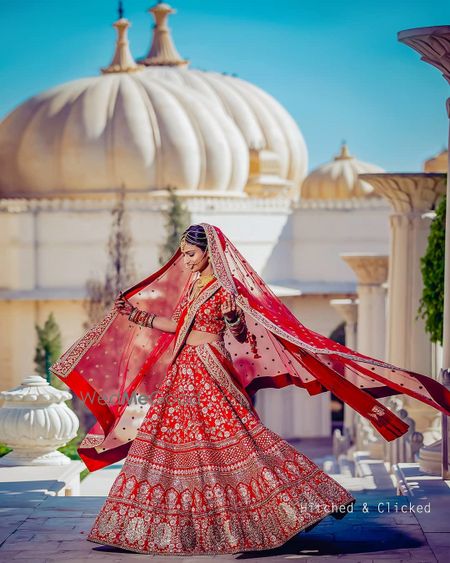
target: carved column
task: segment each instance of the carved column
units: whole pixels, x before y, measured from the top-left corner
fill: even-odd
[[[349,265],[356,275],[358,283],[357,287],[359,304],[358,311],[357,351],[379,359],[384,359],[385,353],[385,329],[386,325],[385,310],[386,292],[384,286],[387,280],[388,266],[388,256],[370,253],[361,254],[357,253],[341,254],[341,258]],[[381,437],[363,417],[357,417],[357,444],[359,448],[367,449],[373,458],[383,458],[383,442]]]
[[[359,305],[358,312],[358,351],[379,359],[385,359],[385,328],[386,324],[385,313],[385,289],[382,285],[386,283],[388,270],[388,256],[369,253],[365,254],[347,253],[340,256],[347,263],[357,276]]]
[[[357,329],[358,307],[358,301],[353,299],[335,299],[330,301],[330,303],[339,313],[345,322],[345,339],[346,346],[356,350],[357,348]],[[348,435],[351,440],[354,441],[356,436],[356,417],[357,413],[350,407],[346,404],[344,404],[344,435]]]
[[[394,364],[424,374],[432,374],[432,351],[430,339],[425,331],[424,320],[416,318],[423,287],[420,265],[420,259],[426,250],[431,218],[425,214],[430,211],[445,191],[445,174],[406,173],[402,174],[388,174],[361,174],[362,178],[370,183],[378,194],[386,198],[392,206],[393,212],[390,217],[391,245],[389,262],[387,340],[386,360]],[[434,410],[411,398],[406,398],[405,407],[414,420],[418,431],[426,430],[430,425],[434,415]]]
[[[446,81],[450,83],[450,25],[410,29],[399,32],[397,39],[419,52],[422,60],[438,68],[442,73]],[[443,360],[441,378],[443,384],[450,388],[450,178],[447,176],[446,232],[445,257],[444,318],[443,351]],[[448,433],[448,417],[442,416],[442,423],[443,434],[445,438],[442,442],[441,473],[444,478],[450,478],[448,451],[449,438]],[[450,97],[446,102],[447,113],[450,119]],[[434,460],[438,459],[436,451],[440,444],[435,444]],[[448,151],[450,151],[450,133],[449,135]],[[436,469],[436,461],[434,461],[434,469]]]

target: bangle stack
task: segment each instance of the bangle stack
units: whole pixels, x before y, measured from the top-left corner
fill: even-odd
[[[130,321],[141,326],[146,327],[153,328],[153,323],[156,316],[155,314],[143,311],[135,307],[134,306],[131,312],[128,317]]]
[[[246,335],[247,329],[244,318],[238,313],[234,319],[230,321],[225,315],[224,318],[227,327],[236,339],[239,341],[244,338],[244,335]]]

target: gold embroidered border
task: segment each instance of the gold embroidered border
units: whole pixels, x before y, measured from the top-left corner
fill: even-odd
[[[397,369],[396,366],[378,360],[362,358],[351,354],[334,350],[319,348],[308,344],[286,332],[266,318],[263,314],[251,307],[245,297],[238,295],[235,300],[241,308],[250,316],[263,325],[269,331],[276,334],[301,348],[316,354],[332,354],[359,362],[366,363],[384,368]]]
[[[73,344],[50,368],[50,371],[54,374],[60,377],[66,377],[76,366],[83,356],[103,335],[117,316],[119,313],[117,310],[113,309],[103,320],[91,329],[82,337]]]
[[[222,286],[230,292],[236,295],[237,291],[230,268],[229,267],[228,262],[221,246],[219,238],[215,229],[212,225],[205,223],[201,223],[207,235],[209,254],[212,261],[212,266],[217,278],[220,280]]]
[[[172,470],[161,464],[153,460],[149,461],[141,455],[129,453],[126,459],[127,463],[124,464],[123,471],[129,478],[133,476],[138,479],[144,467],[147,474],[147,480],[154,475],[154,484],[163,483],[163,479],[171,479],[175,478],[184,479],[191,479],[195,481],[198,476],[198,466],[180,469],[179,466]],[[272,444],[262,452],[258,451],[248,455],[244,459],[232,462],[228,465],[208,463],[208,465],[203,467],[203,475],[213,475],[220,471],[223,476],[238,482],[241,478],[241,474],[260,470],[262,461],[276,454],[283,454],[290,449],[289,443],[285,446],[278,442]],[[321,471],[312,461],[310,466],[314,466],[311,475],[316,472]],[[167,449],[167,443],[162,443],[161,449]],[[231,446],[239,446],[242,439]],[[158,442],[150,442],[156,445]],[[181,452],[177,451],[177,455]]]
[[[79,446],[81,448],[87,448],[99,446],[105,439],[105,436],[102,434],[92,434],[88,433],[82,441]]]
[[[195,347],[197,355],[200,358],[208,372],[219,384],[230,392],[238,401],[242,405],[252,411],[252,407],[245,396],[241,392],[232,381],[231,377],[212,351],[209,343],[206,343]]]
[[[152,444],[161,448],[173,451],[190,451],[193,447],[204,446],[205,444],[208,446],[214,447],[220,444],[220,447],[223,448],[235,445],[242,441],[245,436],[249,434],[255,439],[263,432],[267,431],[267,428],[260,422],[254,427],[255,428],[238,430],[232,437],[219,440],[213,442],[206,439],[187,442],[180,444],[179,443],[173,444],[158,439],[153,436],[148,440],[149,433],[139,430],[136,437],[141,441]]]

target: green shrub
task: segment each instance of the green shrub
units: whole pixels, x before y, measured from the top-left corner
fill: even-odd
[[[12,449],[7,447],[5,444],[0,443],[0,457],[1,457],[12,451]]]
[[[444,284],[445,241],[446,199],[444,196],[436,209],[436,216],[432,222],[428,239],[428,246],[425,254],[421,259],[421,272],[424,285],[418,313],[421,318],[425,319],[425,330],[430,336],[432,342],[438,342],[442,344],[443,340]]]

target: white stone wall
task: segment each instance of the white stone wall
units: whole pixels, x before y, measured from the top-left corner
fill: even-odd
[[[293,224],[292,278],[306,281],[315,281],[322,280],[330,282],[357,281],[350,269],[340,258],[340,253],[349,252],[372,252],[389,254],[389,205],[382,200],[368,200],[344,200],[340,202],[327,201],[315,202],[304,202],[295,209],[292,220]]]
[[[67,349],[83,332],[82,326],[85,318],[82,302],[85,281],[92,276],[103,277],[107,259],[106,248],[111,220],[111,202],[96,200],[0,200],[0,364],[0,390],[7,389],[20,383],[25,375],[32,373],[35,342],[35,323],[42,324],[50,312],[54,314],[63,334],[63,348]],[[261,275],[269,282],[290,281],[284,286],[297,288],[299,295],[282,298],[306,326],[328,336],[340,322],[339,316],[329,303],[330,299],[348,296],[355,286],[354,273],[342,263],[339,256],[341,252],[366,251],[386,252],[388,248],[387,206],[374,202],[327,202],[318,207],[312,202],[294,206],[288,199],[233,199],[193,198],[187,201],[194,222],[209,222],[220,227]],[[329,393],[312,398],[302,390],[290,387],[283,390],[263,391],[258,399],[262,417],[270,427],[287,437],[322,436],[330,433]],[[158,267],[158,254],[165,232],[160,199],[128,201],[130,228],[134,242],[133,255],[138,280],[148,275]],[[290,408],[291,416],[284,416]]]

